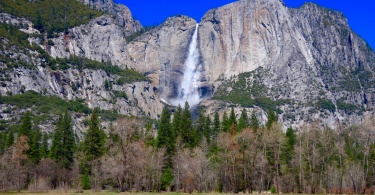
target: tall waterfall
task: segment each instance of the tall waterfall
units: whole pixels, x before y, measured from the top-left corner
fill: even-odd
[[[197,43],[198,31],[199,24],[197,24],[191,41],[189,47],[188,55],[186,60],[184,64],[185,68],[178,92],[178,96],[176,99],[172,100],[172,104],[177,106],[179,104],[183,107],[186,101],[187,101],[191,107],[198,105],[200,101],[199,93],[198,89],[199,85],[200,74],[198,70],[199,56],[199,52],[197,47]]]

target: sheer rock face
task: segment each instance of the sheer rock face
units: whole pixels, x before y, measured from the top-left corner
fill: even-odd
[[[364,112],[373,113],[375,99],[374,86],[375,54],[362,39],[351,30],[346,19],[341,13],[329,10],[310,3],[304,5],[296,9],[287,8],[281,0],[241,0],[207,12],[200,21],[198,35],[198,44],[200,55],[200,67],[202,87],[217,91],[228,81],[236,81],[241,73],[255,72],[246,79],[246,85],[251,85],[255,80],[265,86],[261,94],[273,100],[288,99],[291,103],[279,106],[281,113],[278,119],[288,125],[297,125],[318,119],[332,127],[338,127],[340,120],[349,123],[359,123]],[[72,55],[82,56],[99,61],[110,62],[124,68],[132,68],[150,77],[152,81],[139,89],[144,89],[126,110],[133,106],[138,107],[133,111],[121,111],[121,113],[144,114],[156,119],[163,105],[159,99],[174,98],[184,70],[184,64],[196,23],[194,19],[184,16],[170,17],[161,25],[139,36],[127,43],[126,36],[138,31],[141,27],[138,22],[132,19],[130,11],[125,6],[114,4],[112,0],[97,1],[93,0],[82,0],[83,3],[100,10],[106,10],[115,16],[104,15],[91,21],[87,24],[70,29],[68,34],[62,34],[53,40],[54,46],[44,45],[45,50],[54,57],[68,57]],[[229,110],[231,105],[214,100],[206,100],[201,104],[207,108],[207,113],[213,114],[218,111]],[[317,109],[316,104],[321,99],[328,100],[334,104],[335,110]],[[342,109],[338,102],[353,105],[358,109],[350,113]],[[265,112],[256,108],[257,112],[265,119]],[[130,97],[132,86],[128,90],[124,89]],[[91,98],[91,105],[95,104],[96,99]],[[257,98],[252,93],[249,98]],[[226,91],[231,94],[231,88]]]
[[[352,32],[343,14],[320,7],[314,4],[308,3],[297,9],[287,8],[280,0],[243,0],[215,9],[208,11],[201,20],[199,31],[200,50],[202,54],[202,60],[207,73],[208,81],[214,83],[218,80],[224,80],[244,72],[249,72],[261,67],[268,73],[266,78],[261,79],[268,89],[266,95],[272,99],[290,99],[302,104],[293,113],[297,115],[297,121],[309,121],[323,117],[323,122],[332,127],[337,127],[337,120],[353,118],[358,122],[358,115],[348,116],[345,112],[337,111],[322,117],[320,111],[309,115],[309,109],[308,103],[314,103],[320,99],[327,99],[333,102],[337,108],[336,104],[338,100],[371,110],[374,108],[374,79],[375,57],[374,53],[359,36]],[[286,112],[290,112],[286,105],[282,110]]]
[[[60,37],[53,39],[54,45],[44,47],[53,57],[69,57],[70,55],[83,56],[93,60],[109,62],[118,65],[123,68],[131,68],[143,73],[151,78],[154,85],[163,97],[173,96],[174,88],[176,88],[183,71],[188,46],[195,27],[196,21],[191,18],[184,16],[173,17],[169,18],[160,26],[145,33],[129,43],[126,43],[125,33],[124,29],[116,24],[113,18],[109,17],[107,14],[91,21],[89,24],[70,29],[67,35],[61,33]]]
[[[78,0],[80,1],[86,5],[94,9],[107,12],[114,15],[114,22],[119,26],[123,28],[124,28],[126,35],[129,35],[133,33],[137,32],[142,29],[142,26],[139,21],[133,19],[131,12],[128,7],[124,6],[126,5],[118,4],[114,3],[113,0]]]
[[[146,33],[134,41],[129,43],[126,47],[129,55],[127,62],[128,66],[145,73],[147,75],[152,79],[154,84],[158,86],[162,98],[170,97],[174,95],[184,71],[184,64],[188,51],[189,44],[195,28],[196,21],[191,18],[184,16],[170,17],[160,26]]]

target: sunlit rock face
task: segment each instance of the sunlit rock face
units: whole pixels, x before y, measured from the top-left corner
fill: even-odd
[[[295,124],[319,119],[331,127],[336,127],[344,121],[348,123],[359,122],[364,110],[372,112],[374,105],[374,53],[360,37],[352,31],[348,25],[347,20],[341,13],[323,8],[311,3],[306,4],[296,9],[287,8],[283,2],[278,0],[244,0],[232,3],[219,8],[208,11],[203,17],[200,23],[199,34],[199,44],[203,66],[205,67],[208,82],[213,83],[217,86],[223,83],[220,81],[236,80],[238,74],[252,71],[261,73],[248,77],[246,83],[247,87],[251,86],[255,80],[266,86],[261,94],[273,100],[284,99],[293,100],[293,104],[287,104],[280,107],[282,111],[280,120],[291,124]],[[335,108],[333,112],[317,108],[318,99],[324,99],[332,102]],[[342,102],[357,106],[357,111],[349,113],[343,107]],[[288,119],[287,115],[294,115]]]
[[[242,94],[253,100],[261,97],[271,101],[284,100],[290,101],[278,105],[279,121],[287,125],[298,125],[318,119],[328,126],[333,127],[360,122],[364,112],[373,113],[375,98],[374,64],[375,54],[361,38],[351,30],[343,14],[308,3],[296,9],[287,8],[280,0],[247,0],[239,1],[208,11],[202,18],[198,25],[194,19],[186,16],[177,16],[169,18],[159,26],[129,41],[125,38],[133,32],[137,32],[140,27],[132,17],[130,11],[122,6],[114,5],[112,1],[104,1],[82,0],[91,7],[116,11],[116,16],[104,15],[91,21],[87,24],[70,29],[68,34],[63,34],[53,39],[54,45],[41,45],[51,56],[61,58],[73,55],[86,57],[97,61],[110,62],[123,68],[132,68],[149,77],[151,81],[140,95],[142,102],[137,98],[132,102],[139,110],[154,118],[158,117],[159,112],[163,105],[161,98],[170,105],[174,99],[180,99],[180,103],[187,100],[185,96],[189,87],[199,105],[205,105],[207,113],[223,112],[233,106],[241,110],[241,107],[248,107],[249,113],[254,107],[264,119],[265,107],[261,105],[244,106],[233,101],[218,101],[217,96],[221,94],[230,95]],[[189,59],[193,59],[194,65],[189,77],[186,71]],[[331,102],[329,110],[323,103]],[[194,41],[194,52],[189,52]],[[118,12],[119,7],[123,7],[123,12]],[[149,106],[147,102],[153,102],[153,107]],[[119,22],[122,15],[123,23]],[[255,88],[255,84],[262,87]],[[38,91],[37,86],[33,89]]]

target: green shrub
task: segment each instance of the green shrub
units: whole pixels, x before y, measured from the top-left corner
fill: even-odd
[[[91,184],[90,177],[87,173],[83,175],[82,178],[82,188],[85,190],[91,189]]]
[[[113,91],[115,99],[116,98],[122,98],[126,100],[128,100],[128,98],[125,92],[121,91]]]
[[[275,186],[272,186],[270,190],[272,194],[276,194],[277,192],[277,190]]]
[[[331,112],[335,112],[336,108],[334,104],[333,104],[331,100],[330,100],[323,99],[319,100],[316,104],[317,107],[324,110],[329,110]]]
[[[360,110],[360,108],[359,108],[355,105],[347,103],[346,103],[342,100],[338,100],[337,103],[337,107],[340,111],[341,110],[345,111],[345,113],[350,114],[356,111],[356,110]]]

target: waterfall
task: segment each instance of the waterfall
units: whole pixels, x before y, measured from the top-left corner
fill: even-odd
[[[186,101],[187,101],[191,107],[198,105],[201,99],[200,98],[198,88],[199,86],[200,74],[198,70],[199,57],[199,53],[197,45],[198,30],[199,24],[196,24],[195,30],[191,41],[189,47],[188,55],[186,60],[184,64],[185,68],[181,82],[178,91],[178,97],[170,102],[176,106],[179,104],[183,107]]]

